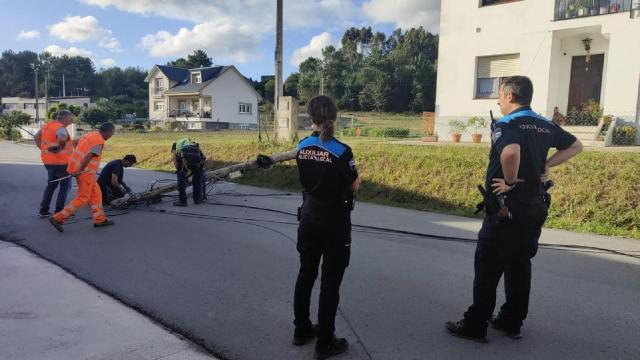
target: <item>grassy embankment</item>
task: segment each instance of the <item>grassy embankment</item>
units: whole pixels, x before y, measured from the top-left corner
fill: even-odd
[[[378,139],[348,138],[344,140],[352,146],[364,182],[358,200],[416,209],[471,216],[480,197],[475,186],[482,183],[487,160],[488,147],[474,147],[443,145],[433,146],[413,146],[393,144]],[[553,189],[554,202],[547,226],[557,228],[602,234],[640,238],[640,153],[586,151],[571,162],[554,170],[552,176],[557,186]],[[189,133],[190,137],[201,144],[209,159],[207,167],[214,168],[255,158],[258,153],[270,154],[291,149],[293,144],[276,146],[257,142],[255,132],[215,132],[211,133]],[[134,152],[140,161],[139,167],[171,171],[170,144],[184,134],[152,133],[148,134],[119,134],[107,143],[106,157],[113,158]],[[298,191],[299,187],[295,164],[291,162],[266,171],[262,170],[248,172],[239,181],[245,184]]]

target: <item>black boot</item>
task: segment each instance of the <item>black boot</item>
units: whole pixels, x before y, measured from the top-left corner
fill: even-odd
[[[457,322],[450,321],[446,323],[445,326],[449,333],[454,336],[483,343],[489,342],[486,336],[487,332],[486,326],[471,326],[465,323],[464,319]]]
[[[517,340],[521,339],[522,337],[520,330],[520,326],[518,326],[511,324],[498,314],[498,316],[493,317],[489,321],[494,329],[500,330],[504,332],[506,336],[512,339]]]
[[[292,344],[296,346],[301,346],[305,344],[316,337],[316,325],[311,326],[313,327],[303,329],[299,328],[295,328]]]
[[[329,358],[336,355],[341,354],[347,351],[349,345],[346,339],[342,338],[334,338],[328,343],[324,343],[319,340],[316,344],[314,358],[320,360]]]
[[[101,227],[105,227],[110,226],[115,224],[112,220],[106,219],[106,220],[100,223],[94,223],[94,227],[98,228]]]

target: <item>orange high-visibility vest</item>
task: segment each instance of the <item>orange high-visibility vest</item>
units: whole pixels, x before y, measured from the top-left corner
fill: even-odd
[[[79,171],[83,160],[91,148],[97,145],[104,145],[105,141],[102,136],[98,131],[95,131],[84,134],[79,140],[77,145],[74,150],[69,162],[67,170],[70,174]],[[87,165],[84,170],[95,175],[99,167],[101,159],[101,154],[93,157]]]
[[[41,159],[44,164],[51,165],[66,165],[68,164],[73,151],[72,140],[66,128],[67,140],[65,147],[62,151],[55,153],[48,150],[51,147],[58,146],[59,144],[57,132],[60,128],[65,128],[63,124],[58,121],[51,121],[43,126],[41,130]]]

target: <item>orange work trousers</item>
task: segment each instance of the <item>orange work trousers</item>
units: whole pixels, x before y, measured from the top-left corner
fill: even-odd
[[[76,179],[78,186],[78,190],[75,198],[61,211],[54,215],[55,220],[61,223],[65,222],[81,208],[87,204],[91,205],[91,210],[94,223],[96,224],[104,222],[106,218],[102,205],[102,195],[101,190],[97,182],[95,174],[85,173],[77,176]]]

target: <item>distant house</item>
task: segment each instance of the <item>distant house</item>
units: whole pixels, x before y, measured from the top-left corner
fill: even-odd
[[[631,122],[640,122],[640,0],[544,0],[526,1],[504,0],[478,0],[474,1],[442,1],[441,11],[436,108],[436,130],[441,134],[448,133],[450,120],[457,119],[463,120],[478,115],[487,117],[489,110],[500,116],[496,101],[501,79],[512,75],[527,75],[534,83],[533,109],[548,118],[552,117],[556,106],[563,114],[589,100],[594,100],[603,107],[604,112]]]
[[[2,113],[7,113],[15,110],[23,112],[31,116],[35,122],[44,120],[46,113],[46,109],[54,105],[62,103],[69,105],[73,105],[82,108],[89,108],[92,104],[89,97],[79,96],[71,96],[67,97],[49,97],[46,102],[44,98],[38,98],[38,119],[36,119],[36,101],[34,98],[12,97],[5,97],[0,99]]]
[[[145,81],[149,84],[149,119],[152,126],[166,127],[169,122],[177,121],[185,128],[191,130],[243,129],[256,128],[258,120],[258,103],[260,96],[246,78],[233,66],[217,66],[204,68],[186,69],[168,66],[156,65],[150,71]]]

